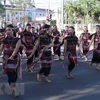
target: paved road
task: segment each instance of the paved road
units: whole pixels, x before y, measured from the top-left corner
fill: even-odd
[[[62,68],[62,61],[54,60],[52,66],[51,75],[50,73],[50,78],[52,81],[52,83],[47,83],[43,81],[41,82],[37,82],[36,78],[36,74],[37,74],[39,70],[39,66],[38,64],[34,70],[34,73],[27,73],[24,71],[25,65],[26,67],[25,60],[23,60],[23,79],[18,79],[18,86],[20,82],[20,86],[19,92],[21,93],[20,97],[19,97],[15,99],[12,95],[8,95],[9,93],[4,91],[6,86],[1,84],[8,82],[7,81],[7,77],[2,75],[1,72],[1,66],[0,69],[0,85],[1,83],[0,89],[1,87],[0,94],[0,100],[100,100],[100,72],[95,69],[95,67],[94,67],[91,69],[88,68],[88,63],[83,61],[83,59],[79,60],[79,66],[76,66],[73,72],[74,78],[70,80],[68,79],[67,78],[65,74],[66,74],[67,66],[64,67],[66,68]],[[3,94],[1,94],[1,91],[3,91]]]

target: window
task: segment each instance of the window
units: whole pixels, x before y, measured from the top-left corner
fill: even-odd
[[[17,12],[16,13],[17,15]]]
[[[20,11],[20,16],[22,14]]]
[[[16,16],[16,21],[18,19]]]
[[[41,14],[40,15],[41,17]]]

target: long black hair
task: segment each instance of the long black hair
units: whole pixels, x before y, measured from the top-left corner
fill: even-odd
[[[16,37],[16,30],[12,24],[8,24],[6,27],[7,29],[7,27],[12,29],[13,33],[13,36]]]
[[[26,27],[27,26],[31,26],[31,24],[27,23],[29,24],[26,24],[25,28],[23,32],[23,33],[26,32],[27,32]]]
[[[97,49],[100,50],[100,43],[99,41]]]
[[[75,28],[72,26],[70,26],[68,27],[74,30],[73,35],[74,37],[75,35]],[[69,32],[68,35],[70,35]]]

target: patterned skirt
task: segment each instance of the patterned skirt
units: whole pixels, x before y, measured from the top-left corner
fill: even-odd
[[[71,53],[70,51],[68,54],[68,59],[70,63],[74,63],[77,64],[77,57],[76,52]]]
[[[83,55],[86,55],[89,50],[89,43],[83,43],[82,47],[83,49]]]
[[[3,57],[3,70],[4,68],[3,72],[4,70],[3,74],[6,74],[9,70],[9,72],[13,71],[17,71],[16,70],[20,65],[20,56],[19,55],[15,57],[16,58],[12,60],[8,59],[7,60],[8,56],[7,58]]]
[[[92,59],[92,63],[100,63],[100,50],[96,50],[98,49],[94,50]]]
[[[51,53],[51,49],[46,50],[44,51],[42,56],[41,59],[41,66],[44,67],[51,67],[52,61]]]

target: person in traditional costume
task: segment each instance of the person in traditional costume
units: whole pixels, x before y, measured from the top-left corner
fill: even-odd
[[[65,30],[61,33],[64,33],[62,34],[64,39],[68,34],[68,30],[69,26],[65,26]]]
[[[2,43],[6,36],[5,29],[0,29],[0,45]]]
[[[90,36],[91,41],[89,45],[90,50],[96,48],[97,48],[98,44],[100,41],[100,25],[96,25],[96,32]]]
[[[11,24],[7,26],[6,29],[6,36],[4,40],[3,40],[1,45],[0,48],[0,54],[1,54],[3,50],[3,63],[2,67],[3,65],[2,70],[3,74],[7,74],[8,80],[9,85],[8,85],[10,89],[14,91],[14,95],[15,97],[18,96],[18,92],[16,90],[16,82],[19,74],[20,64],[20,60],[19,49],[21,45],[21,40],[18,38],[13,36],[13,26]]]
[[[81,34],[80,38],[80,42],[81,46],[80,44],[82,51],[82,56],[83,54],[86,62],[88,59],[86,56],[86,55],[89,50],[89,45],[90,41],[89,36],[90,38],[90,33],[88,31],[88,27],[86,25],[84,28],[84,32]]]
[[[79,44],[78,39],[75,35],[75,30],[73,26],[70,26],[68,30],[68,35],[69,36],[65,37],[64,42],[64,55],[66,58],[66,54],[67,55],[69,63],[68,65],[67,78],[69,79],[73,77],[71,74],[72,71],[77,63],[77,57],[76,50],[76,46],[77,44],[79,48]],[[79,51],[78,50],[78,52],[79,52]]]
[[[100,70],[100,65],[99,67],[100,61],[100,43],[99,41],[98,46],[93,52],[93,56],[90,64],[90,68],[92,68],[92,64],[95,63],[96,65],[96,69],[99,70]]]
[[[41,24],[38,24],[36,31],[39,36],[41,34],[41,30],[42,30]]]
[[[31,32],[37,41],[39,35],[36,33],[35,28],[36,27],[31,27]],[[33,57],[37,58],[38,56],[38,48],[35,52],[35,56]]]
[[[37,75],[37,79],[40,83],[41,79],[41,78],[42,73],[45,77],[45,79],[43,79],[47,82],[51,82],[52,81],[48,79],[48,77],[50,73],[51,69],[52,59],[51,54],[52,56],[51,49],[52,45],[53,47],[53,42],[55,41],[52,41],[52,36],[50,34],[50,29],[49,31],[50,25],[45,24],[43,27],[42,33],[39,35],[39,42],[38,40],[39,44],[39,53],[41,54],[42,51],[42,54],[40,58],[41,63],[41,67],[39,73]]]
[[[6,30],[4,29],[6,29],[7,23],[5,21],[2,26],[2,29]]]
[[[56,53],[58,56],[60,61],[61,58],[60,57],[61,55],[60,48],[59,44],[60,46],[60,32],[58,30],[56,24],[55,26],[54,24],[53,29],[51,32],[52,35],[55,39],[54,43],[54,47],[52,47],[52,55],[54,56]],[[58,49],[58,47],[59,47],[59,48]]]
[[[36,41],[34,40],[36,40],[33,34],[33,33],[30,32],[31,28],[31,25],[29,24],[27,24],[24,32],[23,31],[22,44],[24,45],[24,49],[27,57],[28,59],[27,62],[26,71],[28,72],[32,72],[32,70],[30,70],[31,65],[33,61],[33,56],[30,57],[32,58],[28,58],[30,56],[33,51],[35,44]]]
[[[16,34],[16,37],[21,38],[22,38],[23,32],[23,28],[21,26]]]
[[[89,46],[90,48],[92,46],[93,53],[93,57],[91,62],[90,65],[90,69],[92,67],[92,63],[97,63],[96,69],[100,70],[99,66],[98,68],[99,58],[98,59],[99,55],[99,50],[100,36],[100,25],[96,25],[96,32],[90,36],[91,38],[91,42]]]

